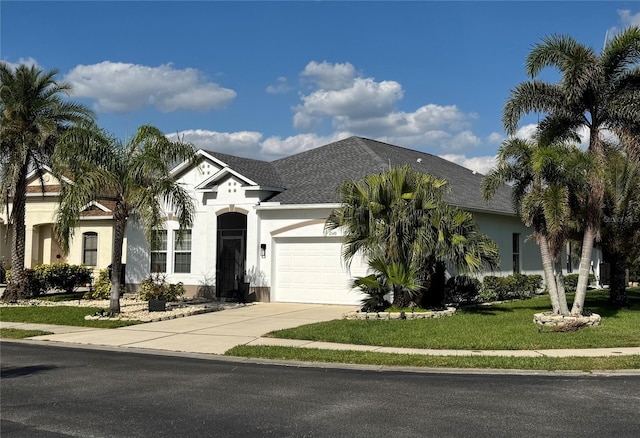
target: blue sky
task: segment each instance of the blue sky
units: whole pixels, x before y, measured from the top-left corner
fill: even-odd
[[[169,135],[177,134],[199,147],[252,158],[272,160],[356,134],[439,155],[486,173],[504,136],[500,113],[512,87],[526,79],[523,62],[532,45],[549,34],[568,34],[600,51],[606,36],[630,25],[640,25],[640,2],[460,2],[287,2],[57,1],[0,1],[0,59],[11,64],[34,63],[44,69],[59,69],[59,78],[74,85],[74,98],[96,110],[99,125],[121,138],[132,134],[141,124],[153,124]],[[522,132],[528,132],[536,121],[534,115],[522,121]],[[544,72],[544,77],[554,79],[554,72]]]

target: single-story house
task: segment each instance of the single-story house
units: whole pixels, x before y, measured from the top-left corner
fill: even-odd
[[[200,149],[197,164],[182,163],[172,171],[180,183],[192,194],[197,209],[193,227],[179,236],[178,224],[169,213],[164,230],[158,230],[153,248],[147,243],[141,230],[130,224],[128,230],[126,281],[129,289],[135,289],[150,272],[163,272],[169,282],[182,282],[190,295],[214,290],[217,297],[230,297],[245,284],[263,301],[345,304],[358,304],[363,295],[349,287],[350,279],[367,273],[367,265],[361,260],[356,260],[346,269],[341,257],[341,236],[336,232],[325,232],[324,223],[331,211],[339,205],[335,190],[345,179],[358,180],[368,174],[383,172],[391,167],[409,164],[416,170],[446,179],[450,188],[446,198],[449,203],[473,213],[481,230],[499,244],[501,263],[496,275],[507,275],[514,272],[542,274],[539,250],[535,242],[527,238],[532,231],[522,224],[512,208],[510,189],[503,187],[491,202],[484,203],[480,190],[482,175],[434,155],[360,137],[352,137],[271,162],[239,157]]]

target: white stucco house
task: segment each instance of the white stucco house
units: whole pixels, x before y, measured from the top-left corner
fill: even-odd
[[[259,300],[268,301],[343,304],[357,304],[363,296],[348,286],[352,277],[366,274],[366,265],[356,259],[347,270],[341,259],[341,235],[324,231],[324,223],[330,212],[339,205],[335,193],[335,188],[347,179],[358,180],[368,174],[385,171],[391,166],[409,164],[416,170],[447,179],[450,188],[446,201],[474,214],[481,230],[497,242],[500,248],[501,265],[495,275],[507,275],[514,272],[542,274],[539,251],[536,243],[527,238],[530,234],[513,211],[510,190],[505,186],[488,205],[483,201],[480,190],[482,175],[434,155],[359,137],[353,137],[271,162],[249,159],[199,149],[197,164],[180,164],[172,172],[194,197],[197,212],[193,227],[178,240],[178,224],[169,213],[165,228],[158,231],[158,244],[151,249],[139,228],[128,226],[126,279],[129,289],[135,289],[150,272],[165,272],[168,281],[184,283],[188,295],[194,295],[204,288],[214,286],[217,297],[232,296],[244,277]]]

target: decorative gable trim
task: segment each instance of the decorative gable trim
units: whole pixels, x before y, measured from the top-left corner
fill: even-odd
[[[219,180],[228,175],[232,175],[240,179],[250,186],[257,186],[257,183],[250,179],[242,175],[236,171],[227,166],[223,168],[206,179],[201,183],[194,188],[197,190],[202,190],[207,188],[207,186],[218,181]]]
[[[102,204],[96,201],[91,201],[80,209],[80,212],[86,211],[92,207],[96,207],[104,212],[111,213],[113,211]]]

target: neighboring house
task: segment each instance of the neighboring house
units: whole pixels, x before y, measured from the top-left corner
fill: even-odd
[[[61,186],[48,167],[43,167],[41,181],[36,171],[32,172],[27,176],[27,194],[25,218],[26,227],[25,242],[25,267],[31,268],[39,264],[61,263],[80,264],[93,268],[95,279],[100,269],[107,268],[111,261],[111,252],[113,235],[111,202],[107,200],[93,202],[86,206],[82,213],[79,225],[75,232],[67,255],[63,252],[53,230]],[[9,204],[0,215],[0,262],[8,266],[11,259],[11,234],[7,230],[8,219],[7,212],[11,210],[12,205],[9,199]]]
[[[368,174],[386,171],[389,167],[410,164],[415,170],[446,179],[449,183],[448,202],[474,214],[481,230],[492,238],[500,247],[501,265],[495,275],[507,275],[516,272],[542,274],[538,246],[528,237],[532,231],[525,227],[513,211],[510,190],[505,186],[488,205],[483,201],[480,190],[482,175],[433,155],[359,137],[353,137],[271,162],[248,159],[200,149],[198,164],[183,163],[172,171],[181,183],[191,192],[196,204],[196,216],[192,228],[180,236],[175,218],[169,213],[165,228],[157,232],[154,247],[148,245],[140,229],[129,223],[126,280],[130,289],[136,288],[150,272],[165,272],[168,281],[184,283],[188,296],[215,287],[216,297],[230,297],[247,282],[259,299],[265,301],[358,304],[363,295],[348,286],[352,276],[366,275],[367,265],[361,260],[354,260],[349,269],[344,266],[341,255],[341,237],[337,232],[324,232],[325,220],[333,209],[340,206],[334,191],[345,179],[358,180]]]

